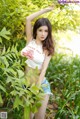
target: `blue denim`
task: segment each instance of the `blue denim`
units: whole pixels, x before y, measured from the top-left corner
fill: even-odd
[[[41,84],[41,86],[43,90],[44,93],[47,94],[53,95],[50,88],[50,85],[47,79],[45,78],[47,77],[45,77]],[[26,85],[23,85],[22,88],[25,89],[26,89]]]
[[[50,88],[50,85],[47,79],[46,78],[45,76],[44,81],[43,79],[41,86],[42,84],[42,88],[45,94],[49,94],[53,95]]]

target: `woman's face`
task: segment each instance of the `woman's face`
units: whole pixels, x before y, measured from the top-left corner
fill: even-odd
[[[42,26],[38,28],[37,31],[36,39],[42,41],[46,39],[48,35],[48,27],[46,26]]]

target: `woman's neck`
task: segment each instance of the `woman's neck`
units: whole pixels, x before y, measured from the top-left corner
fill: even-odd
[[[42,45],[42,42],[36,39],[35,41],[37,45]]]

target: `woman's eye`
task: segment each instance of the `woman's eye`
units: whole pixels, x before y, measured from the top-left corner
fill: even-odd
[[[45,32],[48,32],[48,30],[45,30]]]
[[[41,29],[38,31],[43,31]]]
[[[46,32],[48,32],[48,30],[43,31]],[[42,30],[38,30],[41,32],[42,32]]]

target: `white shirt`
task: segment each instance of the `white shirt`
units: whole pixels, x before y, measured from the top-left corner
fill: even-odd
[[[23,55],[24,57],[23,52],[27,53],[26,54],[27,59],[28,58],[26,61],[27,65],[32,68],[34,68],[38,67],[38,69],[41,69],[43,63],[45,58],[45,53],[44,55],[42,45],[37,45],[35,41],[36,40],[33,40],[31,41],[27,44],[25,48],[22,49],[21,53],[22,57]]]

